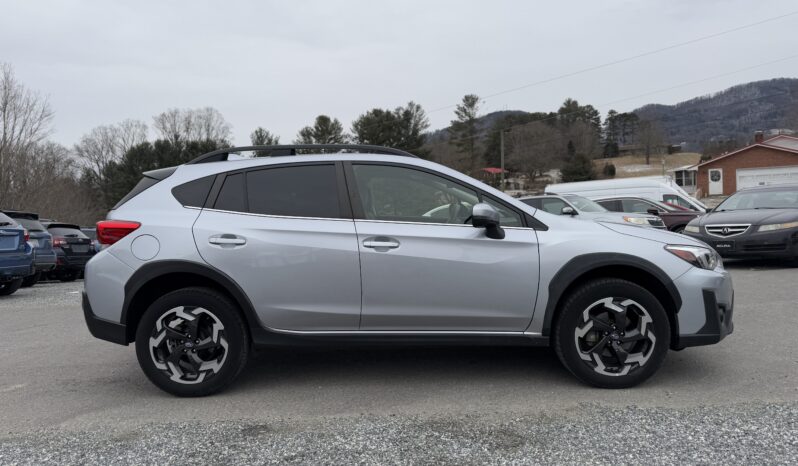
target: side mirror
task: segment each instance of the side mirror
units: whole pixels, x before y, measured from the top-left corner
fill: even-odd
[[[472,224],[475,228],[485,228],[487,237],[494,239],[503,239],[505,236],[505,232],[500,226],[500,215],[491,205],[484,203],[479,203],[473,206],[471,218]]]
[[[570,206],[566,206],[561,209],[561,214],[564,215],[569,215],[573,216],[578,214],[574,208]]]
[[[647,213],[655,216],[659,216],[659,212],[660,213],[657,209],[653,208],[647,210]]]

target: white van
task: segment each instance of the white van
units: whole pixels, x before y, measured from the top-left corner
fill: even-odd
[[[673,181],[670,176],[652,176],[646,177],[624,178],[553,184],[546,186],[545,193],[556,194],[564,194],[568,193],[577,194],[591,199],[595,199],[618,196],[635,196],[669,203],[700,212],[706,212],[707,207],[703,203],[692,197]]]

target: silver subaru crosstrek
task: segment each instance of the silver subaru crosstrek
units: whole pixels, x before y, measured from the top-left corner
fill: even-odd
[[[717,343],[732,331],[733,288],[719,256],[704,243],[682,235],[630,225],[575,219],[543,212],[456,171],[391,148],[352,145],[304,146],[235,147],[206,154],[184,165],[144,173],[142,181],[97,224],[98,239],[107,246],[86,264],[83,309],[90,332],[96,337],[124,345],[134,342],[139,363],[149,379],[164,391],[181,396],[207,395],[225,388],[241,372],[252,349],[277,345],[361,343],[426,344],[507,344],[553,346],[565,367],[582,381],[600,387],[630,387],[647,379],[661,366],[668,350]],[[236,154],[254,152],[259,157],[245,158]]]

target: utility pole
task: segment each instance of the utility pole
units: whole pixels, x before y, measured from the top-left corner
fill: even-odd
[[[500,190],[504,192],[505,178],[505,153],[504,136],[505,132],[510,132],[512,129],[502,129],[500,132],[500,170],[501,168],[500,177]]]

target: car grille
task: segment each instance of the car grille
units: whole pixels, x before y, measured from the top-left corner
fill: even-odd
[[[742,234],[746,232],[750,226],[750,224],[728,224],[724,225],[707,225],[705,228],[708,234],[715,236],[722,237],[729,237],[738,235]]]
[[[787,245],[784,243],[779,243],[777,244],[743,244],[743,251],[757,252],[778,251],[786,250]]]

